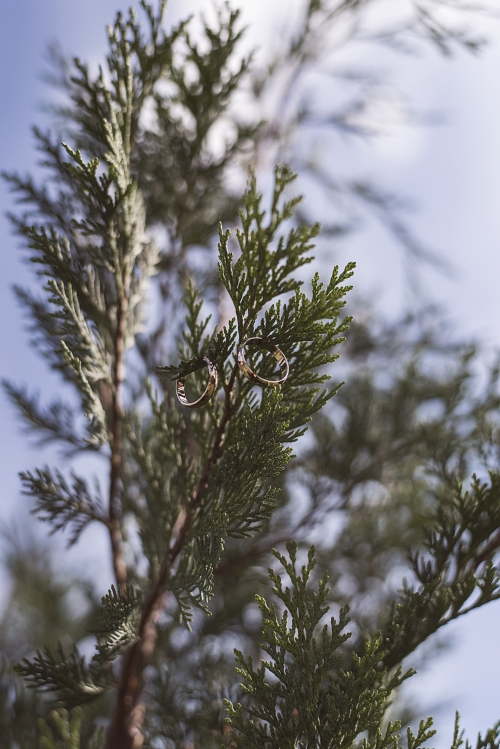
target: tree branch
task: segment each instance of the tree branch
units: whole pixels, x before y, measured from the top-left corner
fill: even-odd
[[[119,486],[121,475],[121,445],[122,423],[122,394],[124,375],[124,366],[123,362],[124,350],[124,342],[127,306],[127,298],[123,293],[118,309],[118,314],[115,347],[114,392],[112,398],[112,435],[110,469],[109,498],[109,528],[113,565],[117,585],[122,595],[126,595],[126,586],[127,574],[123,551],[123,543],[120,520],[121,508],[119,492]]]
[[[151,589],[143,607],[139,629],[139,640],[124,655],[115,709],[107,734],[106,749],[140,749],[143,744],[142,726],[144,715],[142,703],[142,694],[144,687],[143,671],[152,659],[157,637],[157,624],[164,606],[164,598],[168,595],[163,589],[169,570],[180,554],[187,538],[193,519],[199,510],[202,496],[207,487],[210,470],[223,453],[223,439],[229,421],[235,409],[231,399],[239,366],[235,363],[228,383],[225,387],[225,403],[223,415],[216,431],[210,452],[193,495],[190,509],[182,508],[177,521],[179,530],[169,552],[163,560],[158,577]]]

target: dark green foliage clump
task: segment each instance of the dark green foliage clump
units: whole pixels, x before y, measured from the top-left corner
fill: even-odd
[[[394,690],[416,672],[386,667],[386,648],[392,645],[389,637],[383,639],[379,632],[364,642],[362,654],[351,651],[346,644],[351,634],[345,631],[349,621],[347,608],[341,609],[337,619],[332,617],[325,623],[330,608],[327,604],[328,592],[326,572],[317,582],[313,582],[316,561],[314,547],[309,550],[306,564],[297,570],[297,544],[291,541],[287,546],[288,558],[274,550],[274,555],[284,570],[279,574],[270,569],[269,573],[277,603],[271,604],[257,595],[262,618],[262,647],[267,657],[255,671],[252,660],[236,649],[237,672],[243,680],[244,703],[235,705],[226,699],[227,722],[230,727],[229,744],[244,749],[261,749],[265,747],[280,749],[344,748],[358,746],[364,749],[401,749],[400,739],[401,721],[384,721]],[[420,721],[416,735],[409,726],[406,732],[406,749],[423,749],[435,733],[432,718]],[[500,738],[500,721],[484,737],[478,736],[476,748],[498,749]],[[464,743],[457,712],[452,749],[459,749]],[[290,587],[283,584],[283,577],[290,581]],[[471,744],[466,740],[465,749],[471,749]]]
[[[255,672],[251,659],[246,659],[241,652],[236,651],[237,671],[244,678],[243,689],[250,699],[245,708],[227,703],[230,724],[236,729],[235,741],[237,746],[249,748],[266,746],[273,747],[351,747],[359,735],[366,732],[374,736],[374,741],[364,740],[363,746],[397,747],[399,723],[389,723],[383,736],[379,728],[393,690],[411,675],[411,670],[402,676],[401,668],[391,675],[380,665],[384,655],[380,635],[366,642],[363,655],[352,654],[352,667],[341,666],[347,662],[345,644],[350,635],[344,631],[349,621],[346,608],[340,611],[338,621],[332,616],[328,624],[321,624],[330,608],[325,604],[328,594],[326,574],[319,580],[316,591],[310,590],[310,579],[316,565],[314,549],[309,550],[307,565],[297,572],[297,544],[291,542],[287,545],[289,559],[275,551],[276,556],[290,581],[291,587],[284,586],[280,575],[270,570],[274,593],[282,604],[283,612],[280,617],[275,605],[269,605],[262,597],[258,598],[263,620],[263,648],[268,657]],[[415,740],[411,746],[418,747],[432,735],[429,721],[420,731],[419,740]],[[270,681],[266,672],[272,675]]]

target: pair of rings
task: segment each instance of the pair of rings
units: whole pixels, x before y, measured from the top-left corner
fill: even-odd
[[[284,383],[289,375],[289,366],[287,358],[281,350],[275,345],[266,343],[261,337],[253,337],[247,339],[239,345],[237,355],[238,365],[245,376],[253,382],[261,387],[275,387]],[[255,373],[248,365],[246,361],[244,350],[248,343],[265,349],[271,353],[279,364],[281,377],[277,380],[269,380],[262,377]],[[209,358],[204,357],[204,361],[208,369],[209,377],[208,383],[202,395],[195,401],[189,402],[186,397],[185,386],[187,375],[178,378],[176,384],[176,392],[178,400],[185,406],[189,408],[197,408],[207,403],[213,394],[218,384],[218,376],[216,367]]]

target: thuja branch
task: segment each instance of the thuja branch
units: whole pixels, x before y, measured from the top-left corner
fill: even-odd
[[[188,289],[185,340],[181,367],[159,367],[159,375],[175,377],[189,374],[201,384],[203,380],[203,359],[208,355],[219,370],[223,398],[215,402],[216,420],[201,409],[190,416],[193,438],[197,439],[204,458],[188,499],[179,504],[179,510],[170,530],[170,543],[142,607],[137,641],[124,656],[115,709],[108,733],[107,748],[139,746],[143,716],[141,701],[144,687],[143,672],[151,657],[156,639],[156,626],[168,589],[174,592],[180,607],[186,606],[184,598],[187,594],[195,604],[202,606],[211,589],[211,576],[225,535],[246,536],[256,531],[271,515],[277,504],[277,491],[268,481],[283,471],[292,453],[284,444],[295,439],[311,416],[336,390],[322,392],[316,385],[326,379],[315,372],[317,367],[335,359],[330,349],[340,342],[348,321],[337,321],[347,288],[340,285],[353,274],[351,265],[341,275],[336,268],[326,289],[314,278],[312,299],[299,292],[300,283],[292,279],[294,271],[309,261],[310,238],[318,232],[316,227],[292,228],[286,236],[279,235],[285,221],[292,218],[297,198],[284,203],[283,192],[294,178],[286,167],[278,167],[269,221],[265,222],[255,181],[251,178],[241,218],[244,230],[238,234],[241,256],[236,260],[227,251],[228,233],[221,232],[219,250],[221,279],[230,293],[235,307],[235,317],[224,329],[205,336],[207,322],[197,320],[202,306],[192,287]],[[235,345],[256,330],[269,339],[284,337],[294,377],[279,392],[263,393],[260,399],[251,394],[251,384],[239,373]],[[295,289],[295,298],[285,306],[276,298]],[[259,367],[270,368],[271,362],[259,359]],[[244,293],[246,281],[252,286],[251,296]],[[209,441],[206,436],[207,423],[213,430]],[[188,440],[181,430],[179,440]],[[168,412],[175,406],[165,404]]]
[[[211,469],[223,453],[223,442],[224,434],[234,410],[232,396],[238,368],[235,363],[225,390],[224,411],[214,435],[212,448],[203,468],[197,485],[192,495],[189,507],[182,507],[175,526],[179,528],[171,547],[163,561],[158,576],[149,593],[142,609],[137,643],[127,652],[123,660],[114,712],[108,730],[106,745],[107,749],[127,748],[134,749],[142,746],[142,735],[141,731],[144,715],[141,699],[144,686],[143,671],[150,662],[153,654],[157,637],[157,622],[163,608],[163,601],[166,596],[165,583],[169,573],[184,548],[193,520],[199,509],[203,493],[207,486],[207,480]]]
[[[386,637],[392,642],[383,660],[390,666],[399,663],[424,640],[451,621],[489,602],[500,598],[500,570],[493,562],[500,550],[500,473],[490,470],[488,482],[482,482],[474,475],[468,490],[458,483],[451,491],[439,493],[427,517],[424,550],[409,557],[418,584],[413,586],[406,584],[393,608],[385,628]]]

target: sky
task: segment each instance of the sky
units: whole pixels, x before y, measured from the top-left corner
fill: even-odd
[[[456,329],[464,336],[478,336],[492,351],[500,346],[499,314],[500,242],[500,146],[500,98],[498,94],[500,63],[500,22],[482,21],[481,27],[491,41],[479,58],[462,54],[446,61],[433,52],[419,59],[402,59],[396,66],[383,56],[379,63],[419,111],[439,114],[443,124],[435,127],[402,127],[393,129],[391,135],[367,144],[346,144],[338,156],[338,164],[353,166],[368,178],[381,177],[389,189],[408,195],[416,209],[411,221],[419,236],[455,268],[451,279],[430,270],[421,278],[426,297],[443,305]],[[6,170],[33,171],[36,158],[29,129],[33,123],[45,123],[40,104],[47,92],[40,78],[47,44],[57,39],[66,51],[96,63],[105,52],[105,26],[123,4],[115,0],[0,0],[0,168]],[[455,707],[460,710],[469,738],[500,719],[500,703],[496,689],[500,660],[500,639],[498,635],[500,603],[495,603],[449,626],[442,638],[452,646],[429,668],[413,679],[408,688],[425,707],[439,700],[445,704],[438,716],[439,737],[435,745],[443,748],[451,737]],[[0,374],[39,390],[48,398],[60,388],[28,346],[23,322],[10,290],[12,283],[25,283],[29,278],[4,215],[13,204],[4,184],[0,182]],[[358,235],[338,251],[338,262],[354,259],[359,263],[356,275],[357,294],[377,294],[381,305],[389,316],[403,308],[408,298],[399,252],[380,229]],[[38,450],[30,449],[5,399],[0,396],[0,473],[2,480],[0,523],[26,525],[26,500],[20,496],[18,472],[56,458],[49,450],[41,459]],[[270,39],[273,16],[277,18],[286,6],[282,0],[266,3],[245,1],[242,6],[254,38],[264,45],[262,18]],[[102,550],[105,540],[96,536],[95,549],[86,550],[89,573],[102,569]],[[174,16],[200,8],[199,0],[172,3]],[[68,564],[77,563],[73,552]]]

